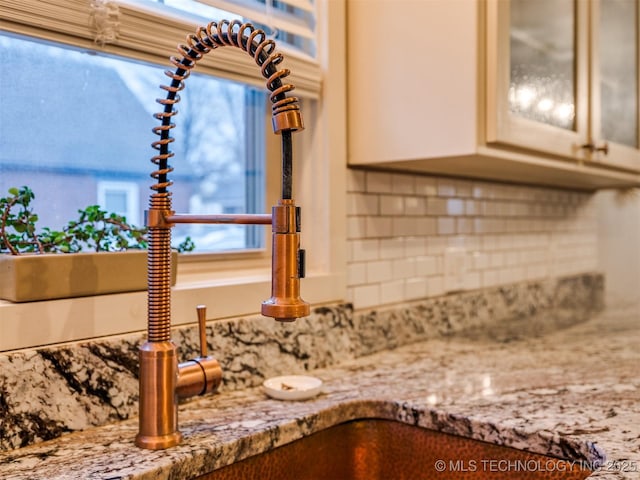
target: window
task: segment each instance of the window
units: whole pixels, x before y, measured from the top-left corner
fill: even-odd
[[[0,42],[3,57],[21,63],[0,72],[4,112],[0,133],[0,190],[21,184],[31,185],[42,204],[42,224],[55,226],[73,210],[94,203],[142,212],[146,207],[149,193],[154,119],[151,114],[159,109],[154,99],[163,95],[158,85],[167,81],[162,71],[171,68],[168,59],[187,34],[211,20],[243,16],[275,35],[301,102],[307,130],[295,137],[294,195],[303,212],[303,245],[307,250],[307,276],[302,287],[305,300],[315,303],[340,300],[344,295],[344,182],[346,158],[344,112],[344,0],[59,0],[51,3],[38,0],[0,0],[3,21]],[[189,79],[175,122],[173,208],[178,212],[267,212],[276,201],[279,188],[279,140],[271,133],[265,82],[251,57],[234,48],[223,48],[205,56]],[[193,322],[193,305],[208,302],[212,318],[256,313],[269,293],[269,229],[261,226],[243,227],[222,231],[219,226],[194,226],[189,231],[173,228],[174,241],[189,234],[202,251],[238,252],[210,255],[198,254],[182,257],[172,303],[175,324]],[[146,327],[145,293],[17,304],[0,301],[0,350],[141,330]],[[328,55],[330,43],[337,54]]]
[[[99,181],[97,187],[97,204],[106,211],[115,213],[126,218],[127,221],[135,225],[142,225],[140,216],[139,193],[138,184],[133,182],[111,181]]]
[[[154,99],[163,95],[158,86],[168,82],[162,71],[168,68],[168,55],[175,53],[175,45],[199,25],[205,25],[211,19],[255,17],[281,41],[311,61],[314,50],[312,2],[305,0],[278,1],[146,0],[69,0],[29,7],[30,1],[5,0],[8,17],[15,20],[14,31],[24,35],[0,35],[0,48],[4,58],[13,63],[12,74],[5,77],[5,108],[15,113],[0,138],[0,193],[28,182],[36,194],[34,208],[39,212],[41,225],[59,228],[75,215],[77,209],[97,203],[99,182],[125,180],[136,182],[140,192],[138,203],[145,209],[149,192],[153,135],[149,130],[158,123],[151,115],[161,109]],[[247,73],[198,66],[181,98],[172,148],[175,186],[172,206],[179,213],[265,212],[269,207],[264,202],[265,167],[263,126],[267,123],[265,84],[254,64]],[[208,252],[264,248],[265,240],[255,227],[234,225],[180,225],[173,230],[176,245],[190,235],[198,252]],[[164,39],[166,29],[158,29],[158,23],[183,31],[171,47],[153,43],[155,37]],[[226,68],[243,66],[248,59],[228,55]],[[77,37],[85,35],[94,41],[89,47]],[[48,28],[39,28],[37,20],[44,21]],[[57,25],[65,16],[72,21]],[[110,45],[119,45],[112,53]]]
[[[140,206],[145,207],[150,192],[153,151],[149,145],[155,138],[151,130],[158,122],[151,115],[162,108],[155,101],[162,91],[156,85],[164,81],[161,67],[120,57],[97,55],[55,44],[38,42],[22,37],[1,35],[0,46],[3,57],[14,65],[14,73],[6,79],[4,105],[12,114],[0,137],[0,191],[5,194],[10,187],[28,183],[36,194],[34,209],[39,215],[41,225],[59,229],[69,220],[75,218],[77,209],[96,204],[125,215],[130,222],[140,226],[142,218]],[[265,124],[265,95],[251,86],[203,75],[193,75],[180,103],[172,148],[175,156],[171,163],[175,167],[174,208],[181,213],[263,212],[264,198],[247,199],[247,192],[264,191],[264,135],[248,137],[247,133]],[[208,225],[177,226],[173,233],[176,245],[190,235],[198,252],[263,248],[263,237],[250,236],[246,226]],[[126,206],[110,206],[106,201],[117,202],[115,195],[127,202]],[[248,148],[249,141],[260,144],[255,148]]]

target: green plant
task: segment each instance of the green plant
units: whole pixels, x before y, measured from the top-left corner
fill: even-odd
[[[45,227],[39,232],[36,227],[38,216],[30,206],[35,195],[29,187],[9,188],[9,196],[0,199],[0,252],[16,255],[29,252],[44,253],[74,253],[82,251],[120,251],[128,249],[143,249],[147,247],[147,229],[128,224],[125,217],[104,211],[98,205],[92,205],[78,211],[78,219],[72,220],[60,231]],[[187,237],[176,249],[180,252],[194,251],[195,246],[191,238]]]

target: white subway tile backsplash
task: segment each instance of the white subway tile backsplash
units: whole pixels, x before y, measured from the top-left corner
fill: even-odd
[[[459,198],[448,198],[447,200],[447,204],[446,215],[464,215],[464,200]]]
[[[404,258],[404,239],[400,237],[394,237],[380,240],[380,259],[387,259]]]
[[[437,194],[436,180],[434,177],[420,176],[416,176],[415,181],[415,190],[416,194],[425,197],[432,196],[436,196]]]
[[[467,270],[463,289],[474,289],[551,276],[582,273],[596,269],[598,248],[596,210],[591,194],[587,193],[417,175],[371,171],[350,170],[347,181],[348,297],[358,309],[444,294],[444,250],[449,247],[464,248]]]
[[[472,187],[472,196],[475,198],[488,198],[488,183],[487,186],[480,185],[476,185]]]
[[[379,197],[375,195],[360,193],[347,193],[347,215],[377,215],[379,212]]]
[[[387,237],[391,236],[392,217],[366,216],[366,236],[369,238],[378,238]]]
[[[410,196],[405,198],[405,213],[408,215],[424,215],[426,212],[426,203],[424,198],[418,197]]]
[[[414,300],[424,298],[427,296],[427,279],[423,277],[419,277],[408,279],[405,283],[405,300]]]
[[[457,237],[462,241],[458,246],[464,247],[470,252],[479,251],[481,250],[482,240],[480,236],[476,235],[465,235]]]
[[[396,194],[413,194],[415,191],[415,184],[414,177],[410,175],[400,174],[392,174],[391,178],[392,182],[392,192]]]
[[[437,235],[437,222],[436,218],[432,217],[421,217],[419,218],[413,218],[418,227],[418,234],[422,236]]]
[[[410,258],[402,258],[393,260],[393,279],[397,280],[402,279],[406,279],[414,277],[416,275],[415,262]]]
[[[503,269],[498,270],[498,279],[501,284],[505,284],[517,282],[524,280],[524,269],[520,269],[513,267],[501,268]]]
[[[479,210],[480,202],[473,200],[466,200],[464,201],[465,209],[465,214],[469,216],[474,216],[480,214]]]
[[[522,263],[529,265],[541,264],[545,262],[547,257],[547,253],[545,250],[537,249],[531,250],[524,250],[521,254]]]
[[[349,300],[358,308],[369,308],[377,306],[381,304],[380,297],[381,286],[378,284],[373,284],[371,285],[365,285],[353,287],[351,290],[351,297]]]
[[[367,262],[366,277],[367,283],[385,282],[394,278],[393,274],[392,265],[392,261],[388,260],[383,260],[381,261],[377,261]]]
[[[465,180],[457,180],[453,182],[455,187],[456,195],[458,197],[471,197],[473,194],[473,182]]]
[[[380,241],[376,239],[365,239],[363,240],[356,240],[350,241],[353,247],[352,252],[352,261],[365,261],[378,260],[380,257]]]
[[[458,235],[454,236],[450,236],[444,238],[446,238],[447,247],[461,248],[465,248],[467,244],[467,237],[462,235]]]
[[[482,287],[481,281],[481,277],[480,272],[475,271],[470,271],[465,275],[464,282],[464,289],[478,289]]]
[[[427,296],[438,296],[444,294],[444,276],[435,276],[433,277],[427,277]]]
[[[499,251],[498,252],[494,252],[490,254],[489,259],[489,267],[492,268],[497,268],[501,267],[505,265],[505,262],[504,253]]]
[[[489,267],[490,263],[490,255],[484,252],[474,251],[472,255],[471,268],[477,270],[483,270]]]
[[[404,281],[400,280],[399,281],[385,282],[380,284],[380,298],[381,304],[399,303],[405,300],[404,293]]]
[[[405,239],[405,253],[406,257],[414,257],[421,256],[426,254],[426,241],[425,237],[421,236],[416,236],[414,237],[409,237]]]
[[[474,224],[473,219],[469,218],[462,218],[458,217],[455,221],[456,221],[456,232],[459,234],[470,234],[474,232]]]
[[[478,233],[479,234],[484,234],[489,233],[488,228],[486,221],[486,219],[480,217],[476,217],[473,219],[474,223],[474,232]]]
[[[446,178],[438,178],[436,181],[437,195],[443,197],[451,197],[455,196],[455,184],[453,180]]]
[[[413,236],[419,234],[419,229],[420,225],[416,221],[414,217],[394,217],[393,220],[392,235],[397,236]]]
[[[428,236],[427,239],[427,245],[426,247],[428,255],[443,255],[445,250],[449,246],[448,237]]]
[[[419,256],[414,259],[415,267],[415,271],[416,275],[426,276],[430,276],[437,275],[442,273],[442,271],[439,267],[439,257],[433,256]]]
[[[380,195],[380,215],[404,215],[404,197],[400,196],[388,195]]]
[[[498,235],[482,235],[482,249],[485,251],[490,251],[507,248],[507,246],[503,243],[502,238]]]
[[[366,191],[374,193],[391,193],[392,189],[391,174],[382,172],[366,172]]]
[[[447,215],[447,201],[445,198],[433,197],[428,197],[426,200],[426,213],[429,215]]]
[[[438,217],[437,222],[437,231],[439,235],[450,235],[456,233],[456,226],[455,219],[450,217]]]
[[[528,279],[542,279],[548,277],[548,269],[547,265],[539,264],[541,265],[531,265],[526,267],[526,275]]]
[[[499,279],[497,270],[485,270],[481,272],[481,278],[482,286],[486,288],[486,287],[490,287],[499,285]]]

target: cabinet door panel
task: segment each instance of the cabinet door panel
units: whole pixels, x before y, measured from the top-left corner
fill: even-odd
[[[638,70],[640,53],[638,28],[640,24],[639,0],[601,0],[592,4],[592,48],[593,54],[592,131],[591,135],[594,145],[602,147],[608,144],[608,153],[598,152],[592,160],[624,168],[640,169],[640,149],[639,103],[640,91]]]
[[[587,2],[572,0],[489,0],[487,10],[487,89],[487,141],[550,153],[574,159],[587,156],[581,147],[586,142],[588,113]]]
[[[600,104],[601,112],[601,134],[608,140],[632,147],[638,147],[638,44],[636,24],[637,12],[637,4],[633,1],[601,0],[599,28],[600,32],[599,47],[600,71],[599,87],[601,92]]]
[[[575,20],[573,0],[512,0],[510,11],[510,81],[508,99],[511,114],[569,130],[575,130],[576,80],[575,57]]]

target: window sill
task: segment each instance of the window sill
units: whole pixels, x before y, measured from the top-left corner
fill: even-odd
[[[146,330],[146,291],[128,293],[25,303],[15,303],[0,301],[0,351],[14,350]],[[199,304],[208,305],[208,319],[224,318],[259,314],[261,302],[270,297],[270,271],[261,268],[234,273],[233,277],[205,280],[201,274],[180,277],[172,292],[172,326],[196,322],[195,306]],[[343,300],[345,292],[345,279],[343,274],[329,274],[325,272],[311,272],[301,283],[302,298],[313,305]]]

